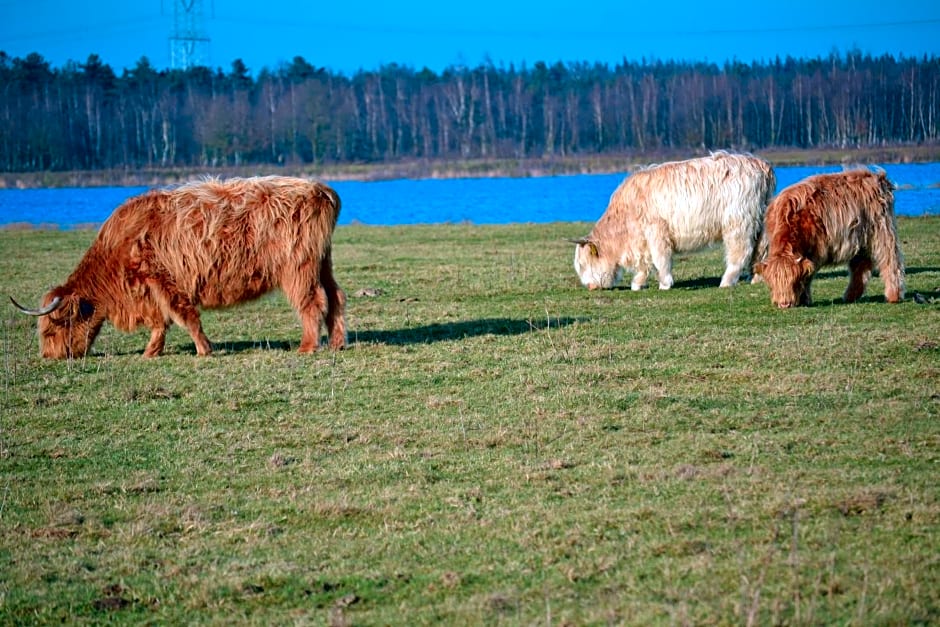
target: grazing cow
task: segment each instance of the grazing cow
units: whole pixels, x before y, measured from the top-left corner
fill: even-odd
[[[776,178],[771,165],[755,156],[718,151],[706,157],[654,165],[637,171],[625,179],[611,196],[607,209],[586,239],[572,240],[576,245],[574,267],[582,283],[590,289],[613,287],[620,279],[624,268],[636,270],[630,286],[633,291],[645,286],[650,266],[654,266],[658,275],[660,289],[668,289],[674,284],[671,269],[673,252],[697,250],[718,241],[724,242],[726,267],[720,286],[727,287],[734,285],[744,269],[748,272],[761,230],[764,212],[775,190]]]
[[[332,236],[340,209],[340,199],[334,190],[324,184],[296,178],[266,177],[192,182],[171,190],[153,190],[125,201],[102,226],[95,240],[66,282],[45,295],[41,309],[30,310],[12,302],[24,313],[39,316],[39,333],[42,356],[49,358],[81,357],[87,353],[106,319],[122,331],[130,331],[142,324],[152,330],[144,357],[161,355],[168,327],[174,322],[189,331],[199,355],[209,355],[212,347],[201,326],[199,308],[219,308],[250,301],[280,286],[301,319],[303,330],[299,351],[308,354],[319,347],[321,324],[325,319],[331,349],[345,346],[345,297],[334,279],[331,258]]]
[[[761,259],[755,266],[755,272],[762,276],[770,288],[772,302],[780,308],[811,304],[811,282],[816,271],[823,266],[848,263],[851,277],[843,298],[845,302],[854,302],[863,294],[876,262],[885,285],[885,297],[888,302],[898,302],[904,298],[904,264],[896,229],[893,187],[884,171],[872,172],[866,169],[856,169],[843,172],[811,176],[784,189],[770,204],[767,211],[765,231],[761,244]]]

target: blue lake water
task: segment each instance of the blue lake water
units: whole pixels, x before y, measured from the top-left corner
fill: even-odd
[[[535,223],[580,221],[595,222],[603,212],[610,195],[627,173],[601,175],[579,175],[536,178],[487,178],[427,180],[400,180],[376,182],[330,182],[340,195],[343,203],[339,224],[388,225],[467,222],[477,224]],[[0,189],[0,225],[21,224],[67,228],[100,224],[127,198],[146,191],[144,187],[99,187],[92,188],[30,189],[22,190]],[[883,165],[889,177],[899,188],[896,194],[896,212],[905,216],[940,215],[940,163]],[[777,167],[778,190],[812,174],[841,171],[841,166]]]

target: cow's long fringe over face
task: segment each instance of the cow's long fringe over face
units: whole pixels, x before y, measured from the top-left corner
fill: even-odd
[[[630,288],[638,290],[645,286],[650,269],[656,268],[660,289],[668,289],[674,284],[671,270],[673,252],[697,250],[718,241],[724,243],[726,268],[721,280],[721,287],[735,285],[742,272],[750,272],[756,245],[762,228],[764,212],[775,190],[776,180],[773,170],[767,162],[750,155],[717,152],[707,157],[655,165],[635,172],[624,180],[611,196],[608,207],[588,237],[577,242],[573,266],[582,284],[591,289],[613,287],[620,279],[624,268],[635,270]]]
[[[72,294],[62,294],[55,290],[46,295],[43,301],[43,306],[47,305],[56,297],[62,297],[61,304],[50,314],[40,317],[38,323],[38,333],[40,340],[40,350],[43,358],[62,359],[84,356],[97,336],[105,320],[93,302]]]
[[[609,289],[619,283],[623,274],[623,268],[616,263],[609,262],[616,256],[608,254],[602,256],[597,244],[590,241],[577,242],[574,260],[574,268],[582,283],[591,290],[600,289]]]
[[[190,183],[171,190],[154,190],[124,202],[104,224],[94,242],[68,280],[45,296],[44,304],[59,296],[61,302],[55,310],[40,318],[39,329],[42,356],[56,358],[85,356],[105,320],[109,320],[120,330],[130,331],[142,325],[152,329],[145,356],[159,355],[163,350],[167,328],[174,322],[188,330],[200,355],[211,353],[211,346],[201,327],[199,309],[224,307],[251,300],[280,287],[300,317],[303,330],[299,351],[309,353],[318,347],[322,323],[327,326],[330,348],[339,349],[346,345],[345,298],[333,275],[331,238],[340,212],[340,199],[333,189],[320,183],[289,177],[259,177],[222,181],[214,179]]]
[[[863,295],[876,263],[885,285],[885,300],[898,303],[904,296],[904,262],[897,233],[894,209],[893,187],[883,171],[873,172],[862,168],[844,172],[812,176],[784,189],[768,207],[764,240],[767,246],[766,259],[755,265],[755,270],[761,274],[770,288],[772,302],[780,308],[811,304],[811,281],[816,271],[823,266],[848,263],[850,274],[850,282],[843,296],[844,302],[853,302]]]
[[[771,290],[772,300],[779,308],[788,308],[800,305],[809,305],[811,301],[811,279],[815,271],[815,265],[807,258],[791,258],[775,257],[762,264],[758,264],[758,270],[764,278]]]

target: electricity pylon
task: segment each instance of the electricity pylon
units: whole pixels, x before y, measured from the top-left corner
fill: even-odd
[[[208,62],[209,37],[206,31],[202,0],[173,0],[174,8],[174,23],[173,30],[170,36],[170,45],[171,67],[175,69],[187,69],[198,66],[205,66]]]

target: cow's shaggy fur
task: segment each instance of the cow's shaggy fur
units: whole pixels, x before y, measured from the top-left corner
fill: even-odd
[[[645,286],[651,265],[657,270],[660,290],[673,286],[672,253],[699,249],[718,241],[724,242],[726,267],[720,285],[726,287],[734,285],[743,271],[750,272],[750,267],[761,230],[764,212],[775,190],[776,180],[772,167],[765,161],[750,155],[728,153],[721,151],[706,157],[656,165],[637,171],[625,179],[612,195],[606,211],[586,238],[576,241],[574,267],[582,283],[590,289],[613,287],[620,279],[624,268],[636,270],[630,286],[635,291]]]
[[[334,279],[331,258],[332,236],[340,210],[340,199],[334,190],[321,183],[296,178],[268,177],[193,182],[171,190],[153,190],[130,199],[116,209],[67,281],[46,294],[43,305],[58,303],[51,313],[40,316],[39,331],[42,356],[50,358],[85,356],[106,319],[121,330],[130,331],[142,325],[152,330],[144,356],[161,355],[168,326],[174,322],[189,331],[199,355],[211,353],[211,345],[201,326],[199,308],[220,308],[251,300],[280,287],[300,317],[303,330],[299,352],[313,352],[319,345],[321,322],[325,321],[332,349],[345,346],[345,297]]]
[[[850,281],[842,299],[853,303],[863,294],[876,262],[884,283],[887,302],[898,302],[904,298],[904,264],[896,227],[893,187],[884,171],[872,172],[866,169],[855,169],[844,172],[811,176],[784,189],[768,206],[765,233],[761,244],[762,256],[765,248],[767,257],[755,265],[755,271],[762,275],[770,289],[772,302],[782,308],[811,304],[811,282],[818,269],[828,265],[849,263]]]

